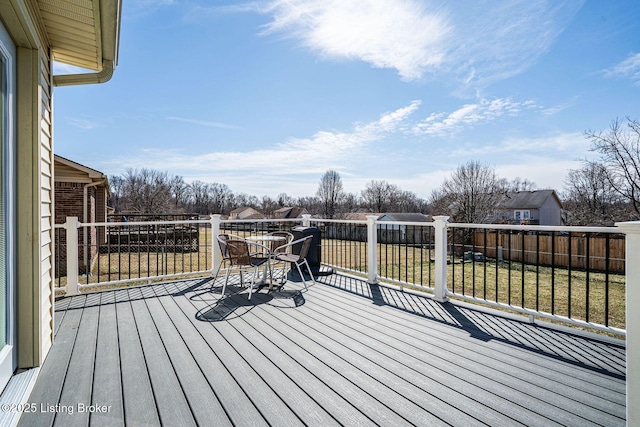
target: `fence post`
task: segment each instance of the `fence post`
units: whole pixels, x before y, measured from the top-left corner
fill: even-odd
[[[379,216],[373,215],[367,215],[367,262],[368,266],[367,277],[367,282],[370,284],[378,284],[377,273],[377,226],[376,221]]]
[[[80,294],[79,288],[78,273],[79,269],[78,256],[78,234],[79,222],[77,217],[66,217],[66,221],[64,225],[66,232],[66,262],[67,276],[66,295],[71,296]]]
[[[447,302],[448,300],[446,295],[447,289],[447,226],[449,216],[434,216],[435,250],[435,278],[434,297],[437,302]]]
[[[310,227],[311,214],[302,214],[302,226],[306,227]]]
[[[217,272],[221,263],[221,255],[218,244],[217,240],[217,236],[220,234],[221,216],[220,214],[210,214],[210,221],[212,233],[211,249],[212,257],[212,272]]]
[[[625,266],[626,282],[625,286],[626,290],[626,415],[627,425],[636,425],[640,419],[640,294],[640,263],[638,259],[640,255],[640,221],[632,222],[617,223],[618,229],[626,235],[626,255]]]

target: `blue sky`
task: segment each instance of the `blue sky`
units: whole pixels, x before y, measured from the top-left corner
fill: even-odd
[[[185,0],[125,0],[123,7],[119,61],[113,80],[103,85],[60,87],[55,90],[55,153],[113,176],[129,169],[151,168],[183,176],[187,182],[197,180],[227,184],[233,192],[275,196],[283,191],[292,196],[315,195],[321,175],[329,168],[340,172],[346,192],[360,192],[369,180],[387,180],[426,199],[459,164],[476,159],[495,167],[500,177],[530,179],[540,187],[561,190],[568,170],[578,168],[580,159],[593,157],[583,131],[606,129],[615,117],[640,119],[640,3],[636,0],[598,1],[517,1],[311,0],[239,2]],[[61,75],[69,69],[58,64],[53,71]]]

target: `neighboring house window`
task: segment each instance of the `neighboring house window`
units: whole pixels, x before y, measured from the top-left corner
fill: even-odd
[[[514,219],[518,221],[527,220],[531,219],[530,218],[530,211],[528,210],[515,210],[514,213]]]

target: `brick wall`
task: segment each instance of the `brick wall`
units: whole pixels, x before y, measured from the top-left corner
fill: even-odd
[[[64,224],[67,217],[77,217],[82,223],[84,214],[84,197],[83,193],[84,183],[55,182],[55,224]],[[87,222],[103,222],[106,210],[106,191],[104,187],[87,187]],[[65,233],[60,233],[60,237],[57,242],[56,271],[56,276],[66,276],[66,238]],[[97,227],[91,227],[87,230],[88,262],[90,267],[97,257],[99,248]],[[87,273],[84,263],[84,252],[83,248],[84,234],[82,227],[78,232],[78,256],[79,274]],[[104,241],[104,237],[100,236],[100,240]]]

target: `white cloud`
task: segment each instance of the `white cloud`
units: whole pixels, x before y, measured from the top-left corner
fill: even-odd
[[[243,152],[237,151],[214,152],[201,154],[185,154],[180,150],[166,150],[148,149],[140,156],[128,156],[114,161],[122,170],[129,167],[136,168],[141,164],[149,168],[160,170],[170,170],[174,173],[184,175],[186,179],[201,179],[209,182],[216,181],[230,185],[235,182],[241,183],[243,188],[248,188],[247,181],[254,181],[256,187],[272,187],[281,182],[281,188],[289,188],[297,184],[303,185],[298,176],[319,175],[329,169],[346,171],[355,166],[354,160],[365,154],[367,147],[404,127],[409,117],[420,105],[420,101],[413,101],[407,106],[382,114],[378,120],[361,124],[355,124],[349,132],[320,131],[309,138],[292,138],[271,148]]]
[[[395,68],[403,80],[417,80],[431,74],[454,76],[463,88],[478,87],[518,74],[531,65],[548,50],[582,5],[584,0],[568,0],[561,2],[526,0],[496,0],[491,2],[461,1],[449,3],[409,0],[274,0],[261,9],[251,8],[272,15],[272,21],[265,26],[264,34],[277,34],[297,40],[322,56],[331,59],[353,59],[366,62],[377,68]]]
[[[524,109],[531,109],[536,108],[536,104],[532,101],[527,101],[521,102],[515,101],[510,98],[499,98],[494,100],[480,99],[477,103],[471,104],[467,104],[456,110],[450,113],[432,113],[429,117],[415,125],[412,130],[414,133],[433,136],[450,136],[459,132],[468,127],[483,123],[491,122],[502,116],[516,116]]]
[[[633,84],[637,86],[640,85],[640,52],[635,54],[631,54],[628,58],[621,62],[617,64],[611,69],[604,72],[605,76],[612,78],[618,77],[627,78],[632,80]]]
[[[525,178],[535,183],[538,189],[554,189],[558,191],[562,190],[564,186],[564,182],[570,169],[578,169],[581,165],[579,160],[558,159],[553,157],[539,156],[531,156],[521,161],[496,166],[496,173],[501,177],[511,180],[517,177]]]
[[[411,0],[362,0],[356,1],[334,0],[275,0],[264,10],[273,15],[273,20],[265,26],[265,34],[278,33],[301,40],[303,44],[325,57],[332,59],[355,59],[367,62],[376,68],[395,68],[404,80],[419,79],[428,71],[439,66],[444,56],[444,42],[451,29],[444,14],[437,10],[427,10],[424,3]]]
[[[213,121],[197,120],[198,119],[183,118],[172,116],[170,116],[165,119],[169,120],[176,121],[208,127],[212,127],[226,129],[239,129],[239,127],[237,126],[227,124]]]

